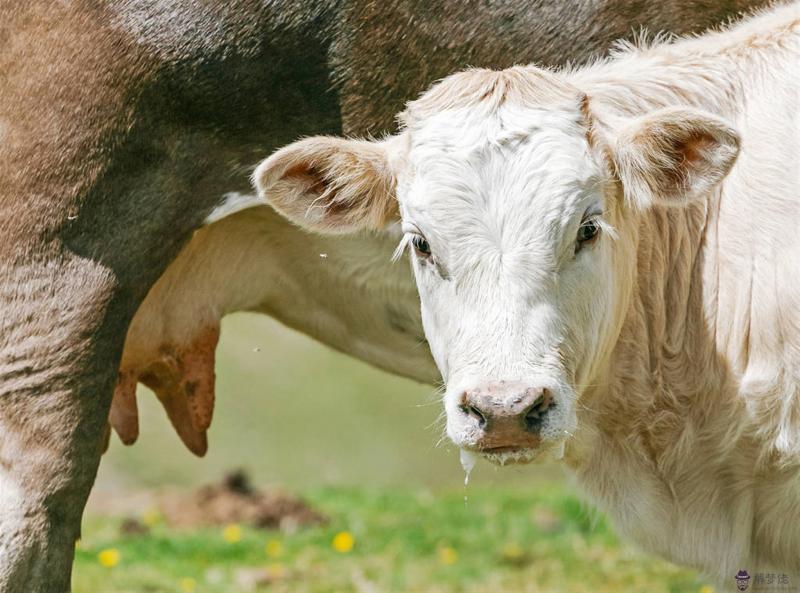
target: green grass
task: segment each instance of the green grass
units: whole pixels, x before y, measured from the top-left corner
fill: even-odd
[[[698,593],[702,584],[693,573],[649,557],[618,541],[607,524],[578,502],[557,465],[534,465],[497,468],[480,462],[471,478],[468,504],[464,506],[463,477],[456,450],[441,438],[441,406],[430,387],[394,377],[334,352],[262,316],[236,315],[226,318],[217,357],[217,401],[207,457],[197,460],[181,445],[154,396],[141,389],[139,397],[141,435],[134,447],[123,447],[115,437],[103,460],[89,506],[74,574],[75,593],[193,593],[222,593],[247,593],[240,571],[270,568],[277,578],[264,590],[277,592],[440,593],[590,592],[595,593]],[[261,532],[243,527],[241,542],[226,543],[220,528],[180,532],[158,523],[147,536],[120,536],[120,513],[147,508],[147,492],[156,487],[185,488],[218,480],[227,470],[242,466],[257,485],[274,484],[301,492],[332,519],[330,525],[289,534]],[[355,546],[350,553],[337,553],[330,545],[335,533],[346,530],[355,536]],[[119,550],[119,565],[109,569],[98,562],[98,552],[107,549]],[[279,539],[284,554],[270,559],[264,550],[267,540]]]
[[[120,536],[118,519],[93,517],[86,521],[74,572],[75,593],[202,593],[236,593],[254,590],[242,582],[242,571],[265,568],[274,580],[263,587],[265,591],[301,593],[342,592],[556,592],[697,593],[703,584],[694,573],[653,559],[618,541],[603,519],[587,509],[561,487],[552,484],[534,491],[469,489],[467,504],[462,490],[436,494],[426,490],[350,488],[322,488],[307,490],[306,499],[332,519],[328,525],[285,533],[242,528],[239,542],[226,542],[221,528],[175,531],[158,522],[148,535]],[[350,552],[338,552],[331,547],[335,534],[344,530],[353,535],[355,544]],[[119,551],[119,563],[111,568],[100,565],[98,554],[109,547]],[[272,548],[280,548],[280,554],[268,556],[265,547],[272,540]]]

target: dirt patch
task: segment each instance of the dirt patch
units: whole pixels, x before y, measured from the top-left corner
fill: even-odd
[[[120,535],[127,537],[143,536],[149,534],[150,530],[142,521],[134,517],[127,517],[121,522],[119,529]]]
[[[293,531],[299,527],[324,524],[328,518],[312,508],[302,499],[278,490],[259,491],[253,488],[246,474],[240,470],[229,474],[219,483],[202,487],[191,493],[166,493],[160,498],[158,505],[165,521],[172,526],[182,528],[240,523],[267,529],[280,529],[284,531]]]

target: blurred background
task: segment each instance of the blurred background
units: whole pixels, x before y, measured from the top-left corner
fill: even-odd
[[[183,447],[152,392],[139,388],[140,436],[136,444],[125,448],[113,434],[91,496],[77,548],[73,582],[74,593],[244,593],[267,590],[288,593],[498,592],[563,593],[711,593],[713,588],[693,572],[650,557],[618,538],[602,514],[583,503],[558,465],[546,464],[498,468],[479,461],[466,488],[457,450],[443,437],[442,410],[435,387],[392,376],[324,347],[262,315],[238,314],[226,317],[217,354],[217,399],[206,458],[197,459]],[[241,468],[251,484],[224,476]]]
[[[464,478],[457,450],[443,436],[442,408],[435,387],[393,376],[330,349],[262,315],[240,313],[225,317],[217,357],[217,399],[209,439],[209,452],[201,460],[190,453],[181,443],[155,396],[141,385],[138,394],[141,434],[135,445],[125,448],[113,433],[110,447],[102,461],[94,498],[101,498],[102,493],[171,485],[195,486],[218,478],[233,467],[245,469],[257,484],[278,484],[294,490],[323,485],[418,486],[435,489],[459,487]],[[557,466],[516,466],[501,469],[482,464],[472,475],[474,485],[532,484],[562,477]]]

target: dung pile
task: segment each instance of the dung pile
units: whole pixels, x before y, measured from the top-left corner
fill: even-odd
[[[248,477],[242,470],[229,473],[220,483],[204,486],[190,493],[176,493],[166,494],[161,498],[159,506],[164,519],[171,526],[182,528],[202,526],[227,525],[234,523],[246,524],[265,529],[280,529],[284,531],[293,531],[299,527],[324,524],[328,518],[312,508],[303,500],[279,490],[258,491],[252,486]]]

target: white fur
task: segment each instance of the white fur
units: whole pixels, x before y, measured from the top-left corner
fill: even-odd
[[[223,195],[223,202],[213,209],[204,221],[204,225],[209,225],[243,210],[255,207],[266,205],[264,201],[255,194],[244,194],[237,192],[230,192]]]
[[[413,129],[408,172],[400,175],[398,192],[405,230],[426,236],[435,254],[430,262],[414,257],[414,268],[422,300],[423,321],[433,354],[448,387],[444,402],[448,413],[448,434],[458,446],[472,446],[476,437],[468,418],[458,411],[459,395],[465,390],[490,380],[513,380],[551,389],[557,402],[542,436],[558,441],[576,426],[572,372],[562,365],[562,350],[568,333],[586,330],[604,321],[591,310],[609,307],[611,289],[581,293],[593,299],[593,306],[579,304],[572,298],[580,276],[588,277],[600,271],[582,253],[575,259],[573,238],[582,214],[590,208],[603,206],[601,169],[593,162],[575,114],[567,110],[528,109],[513,105],[488,115],[477,109],[452,110],[429,118],[422,127]],[[597,344],[591,337],[586,345],[573,344],[569,349],[592,347]]]

